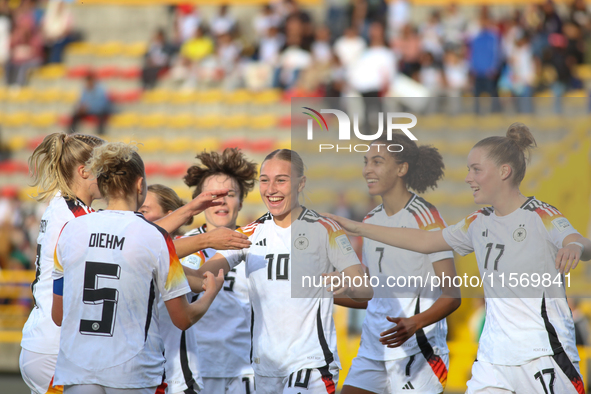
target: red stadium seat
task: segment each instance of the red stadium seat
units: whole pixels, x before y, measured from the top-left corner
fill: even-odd
[[[186,172],[188,166],[186,163],[182,162],[180,163],[176,163],[169,165],[163,169],[163,175],[173,178],[179,178],[183,176]]]
[[[130,79],[135,80],[140,78],[141,74],[141,69],[138,67],[133,67],[123,68],[119,69],[118,76],[119,78],[126,79]]]
[[[272,151],[275,145],[275,139],[267,138],[263,139],[261,139],[251,142],[249,146],[250,151],[254,153],[268,153]]]
[[[230,139],[226,141],[223,142],[221,146],[221,150],[223,150],[227,148],[237,148],[243,150],[245,150],[249,148],[249,144],[247,140],[245,139],[239,138],[235,138],[237,139]]]
[[[119,68],[117,66],[107,65],[109,66],[104,66],[99,68],[95,70],[96,75],[99,79],[103,79],[114,78],[118,76],[120,72]]]
[[[131,103],[139,101],[142,95],[142,89],[135,89],[133,90],[117,92],[109,92],[109,96],[112,101],[116,103]]]
[[[145,168],[146,176],[153,176],[161,173],[162,171],[162,166],[160,163],[156,163],[152,162],[153,163],[147,163],[145,164]]]
[[[35,136],[37,137],[33,137],[27,141],[27,149],[31,150],[31,151],[37,148],[41,143],[44,140],[45,136]]]
[[[82,66],[76,66],[68,68],[67,71],[66,76],[73,79],[82,78],[86,77],[91,71],[91,70],[90,66],[84,65],[80,65]]]

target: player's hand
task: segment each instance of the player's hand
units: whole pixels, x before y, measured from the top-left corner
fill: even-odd
[[[215,206],[221,205],[224,203],[221,197],[225,197],[228,193],[228,189],[219,189],[221,190],[209,191],[203,192],[200,194],[187,204],[191,211],[193,216],[194,216],[202,212],[206,209]]]
[[[237,250],[250,247],[251,243],[246,235],[224,227],[220,227],[207,232],[208,238],[208,247],[218,250]]]
[[[329,292],[333,292],[333,296],[336,298],[343,296],[347,296],[347,293],[349,289],[348,285],[346,280],[341,280],[343,279],[342,275],[337,271],[329,273],[324,273],[321,275],[323,278],[323,283],[326,283],[328,285],[327,290]]]
[[[569,244],[558,251],[556,256],[555,263],[556,268],[562,273],[568,273],[572,269],[576,268],[580,259],[582,252],[581,247],[575,244]]]
[[[204,278],[202,287],[204,292],[208,293],[214,292],[215,295],[220,291],[224,283],[224,270],[221,268],[217,276],[215,276],[210,272],[208,271],[204,273]]]
[[[343,217],[332,214],[327,213],[323,213],[322,216],[325,216],[339,223],[344,230],[350,235],[355,236],[360,236],[359,222],[354,221]]]
[[[417,330],[417,325],[413,318],[401,318],[387,317],[387,320],[397,325],[385,331],[380,334],[380,342],[389,348],[395,348],[400,346],[415,334]]]

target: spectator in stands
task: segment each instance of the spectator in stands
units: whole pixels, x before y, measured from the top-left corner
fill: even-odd
[[[270,28],[274,27],[278,28],[282,22],[280,16],[273,11],[271,5],[267,4],[262,7],[260,13],[254,18],[253,25],[256,35],[257,39],[261,39],[266,36]]]
[[[448,100],[448,110],[455,115],[461,111],[461,98],[464,92],[468,91],[469,85],[469,68],[468,64],[462,55],[458,53],[460,49],[456,50],[450,49],[444,54],[443,72],[446,89],[446,93],[450,100]]]
[[[498,97],[497,81],[499,76],[502,63],[501,42],[492,20],[484,13],[480,21],[480,31],[476,36],[471,43],[470,68],[474,81],[475,112],[479,114],[480,110],[479,102],[482,94],[486,94],[491,97],[492,103],[491,108],[492,112],[500,112],[500,104]]]
[[[463,14],[459,10],[456,3],[452,1],[446,9],[442,19],[443,31],[443,38],[445,49],[455,49],[461,46],[464,40],[464,31],[465,31],[467,22]]]
[[[390,39],[398,37],[401,34],[403,27],[410,23],[410,15],[411,7],[408,0],[393,0],[388,3],[388,7],[387,28],[389,31],[389,37]]]
[[[444,78],[440,65],[435,62],[435,57],[429,52],[423,52],[421,55],[421,66],[418,72],[418,81],[427,88],[432,99],[429,102],[428,112],[434,112],[438,111],[440,102],[438,98],[442,96],[444,92]]]
[[[403,28],[401,36],[393,40],[392,45],[394,52],[399,60],[400,72],[412,78],[416,75],[414,74],[420,70],[420,57],[422,50],[422,44],[416,28],[411,25],[407,25]]]
[[[511,88],[513,94],[516,98],[518,112],[529,113],[533,113],[533,102],[532,98],[534,91],[534,87],[536,76],[536,69],[535,60],[530,45],[529,33],[522,32],[516,38],[515,46],[513,50],[509,55],[508,64],[510,70]]]
[[[100,136],[105,134],[105,128],[108,118],[114,111],[113,105],[106,91],[102,85],[97,82],[96,77],[92,72],[86,78],[86,83],[81,95],[81,97],[75,108],[72,118],[70,129],[70,133],[75,133],[77,129],[79,122],[88,116],[93,116],[97,118],[97,132]]]
[[[315,40],[312,44],[311,50],[314,62],[317,64],[325,66],[331,62],[332,54],[332,49],[330,43],[330,29],[326,26],[320,26],[316,29]]]
[[[547,0],[542,6],[543,16],[542,24],[543,32],[548,36],[552,34],[558,34],[562,33],[562,21],[556,10],[553,0]]]
[[[10,52],[10,43],[11,19],[11,11],[9,7],[8,0],[0,0],[0,67],[3,68],[9,58]]]
[[[546,69],[549,70],[552,76],[550,81],[550,88],[554,96],[554,109],[556,114],[562,114],[562,98],[566,92],[570,87],[573,77],[573,73],[572,68],[574,65],[573,59],[567,57],[567,51],[568,41],[564,35],[560,34],[551,34],[548,38],[551,47],[546,48],[542,61]]]
[[[226,90],[231,90],[235,89],[240,85],[241,81],[239,73],[239,64],[242,47],[232,36],[229,32],[217,36],[215,55],[216,79],[222,80],[224,86]]]
[[[304,31],[305,25],[299,17],[294,14],[287,18],[285,27],[286,33],[286,42],[279,56],[277,67],[274,72],[273,87],[288,89],[292,88],[297,82],[302,71],[311,66],[313,60],[310,51],[310,41],[305,38]]]
[[[330,31],[330,35],[333,39],[333,42],[338,37],[342,36],[346,28],[349,24],[348,17],[348,8],[349,0],[328,0],[324,3],[327,5],[326,18],[326,25]]]
[[[574,0],[571,5],[570,12],[570,21],[578,26],[583,29],[589,31],[591,28],[591,16],[587,7],[585,0]]]
[[[260,40],[255,55],[256,60],[268,65],[275,66],[279,58],[279,54],[285,43],[285,39],[284,35],[280,33],[277,26],[270,26],[266,33]]]
[[[142,86],[144,90],[153,89],[155,86],[159,76],[170,66],[170,62],[174,52],[174,49],[167,39],[163,29],[158,29],[154,36],[150,41],[148,45],[147,51],[144,56],[144,60],[141,77],[142,81]]]
[[[71,36],[73,25],[73,19],[70,5],[61,0],[49,0],[46,11],[42,21],[42,29],[45,45],[49,49],[48,63],[61,63],[65,47],[71,42],[73,37]]]
[[[39,32],[35,27],[31,28],[27,24],[15,25],[11,35],[10,44],[10,53],[8,62],[6,64],[6,81],[8,85],[15,86],[24,86],[27,84],[29,75],[31,71],[41,65],[43,52],[43,44],[41,36]]]
[[[379,22],[382,26],[386,26],[386,19],[388,14],[387,5],[385,0],[353,0],[352,23],[361,33],[361,35],[369,41],[371,40],[369,30],[371,25],[375,22]]]
[[[358,35],[357,31],[352,25],[345,30],[344,35],[336,40],[334,44],[334,51],[338,57],[340,62],[344,67],[348,67],[353,63],[358,60],[366,48],[366,42],[362,37]]]
[[[176,9],[175,28],[175,36],[174,38],[178,47],[182,46],[183,43],[194,37],[197,29],[203,22],[196,5],[186,3],[178,5]]]
[[[200,25],[197,28],[193,37],[185,42],[180,49],[180,59],[173,73],[175,79],[183,81],[185,88],[191,89],[195,87],[199,78],[201,62],[213,54],[215,49],[213,40],[205,34],[204,26]]]
[[[228,12],[228,4],[224,4],[220,6],[218,14],[215,16],[211,22],[211,31],[214,36],[216,36],[228,33],[234,33],[236,28],[236,22],[235,18],[231,16]]]
[[[426,23],[421,26],[420,33],[422,50],[431,53],[437,61],[441,61],[444,49],[443,48],[443,26],[441,23],[439,11],[433,11]]]

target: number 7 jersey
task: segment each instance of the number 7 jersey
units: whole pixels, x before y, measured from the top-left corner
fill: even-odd
[[[460,222],[443,230],[443,238],[458,254],[465,255],[475,252],[486,299],[486,318],[478,349],[478,360],[501,365],[522,365],[537,358],[566,352],[572,363],[579,360],[575,342],[574,325],[571,312],[567,304],[564,283],[558,288],[555,281],[562,278],[555,266],[555,257],[567,235],[578,234],[566,218],[555,208],[531,196],[520,208],[505,216],[497,216],[493,208],[489,207],[478,210]],[[541,279],[545,276],[547,280],[538,282],[518,282],[522,278]]]
[[[187,294],[190,289],[170,237],[166,231],[155,225],[146,221],[141,214],[129,211],[101,211],[77,218],[66,224],[62,230],[55,251],[54,281],[63,280],[63,318],[60,345],[55,374],[55,383],[60,385],[95,384],[116,388],[137,388],[158,386],[161,382],[164,370],[163,343],[159,333],[157,306],[159,295],[165,301]]]

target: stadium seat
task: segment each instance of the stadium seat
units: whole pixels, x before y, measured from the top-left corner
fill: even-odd
[[[66,48],[66,54],[69,55],[86,55],[93,54],[95,49],[93,44],[86,42],[76,42],[69,44]]]
[[[162,166],[160,163],[150,162],[149,163],[145,163],[145,169],[146,175],[147,177],[151,177],[160,174],[162,170]]]
[[[40,102],[47,103],[55,103],[60,101],[62,97],[62,92],[58,89],[46,89],[48,90],[43,90],[37,91],[35,95],[35,99]]]
[[[164,140],[158,137],[151,137],[153,138],[142,139],[141,144],[139,147],[140,154],[145,152],[150,153],[157,152],[162,150],[164,146]]]
[[[170,115],[167,124],[168,127],[175,129],[181,129],[190,128],[195,122],[195,117],[190,113],[184,113],[178,114]]]
[[[291,145],[292,145],[291,139],[288,139],[284,140],[277,140],[275,144],[274,149],[291,149]]]
[[[204,139],[200,139],[194,142],[193,145],[193,149],[195,153],[199,153],[205,151],[205,150],[211,152],[216,151],[220,149],[220,142],[218,139],[214,138],[206,138]]]
[[[204,104],[214,104],[219,103],[223,100],[224,96],[223,92],[220,90],[214,89],[216,90],[213,89],[209,90],[200,92],[198,96],[199,101]]]
[[[162,113],[154,113],[152,114],[144,115],[139,118],[139,123],[140,127],[145,128],[159,128],[166,125],[167,120],[167,116]]]
[[[148,104],[157,104],[162,103],[168,101],[171,97],[171,92],[167,90],[156,89],[154,90],[150,90],[143,93],[142,99],[143,103]]]
[[[134,89],[132,90],[123,91],[115,92],[117,91],[109,92],[109,96],[113,102],[123,104],[133,103],[139,101],[142,95],[142,89]]]
[[[61,101],[65,103],[69,103],[72,104],[78,101],[80,97],[81,93],[77,91],[71,90],[69,91],[63,91],[61,94]]]
[[[192,151],[192,140],[188,138],[172,138],[166,142],[164,147],[167,153],[181,153],[187,151]]]
[[[272,152],[274,148],[276,142],[274,138],[266,138],[262,139],[256,140],[249,144],[249,148],[250,152],[255,153],[260,153],[264,154]]]
[[[104,57],[111,57],[116,56],[124,52],[124,45],[120,42],[116,41],[107,42],[102,44],[96,44],[96,49],[95,47],[94,55]]]
[[[171,178],[180,178],[185,174],[188,167],[186,163],[182,162],[178,162],[180,163],[174,163],[164,167],[162,173],[162,174]]]
[[[0,102],[6,100],[6,98],[8,94],[8,89],[6,87],[2,86],[0,86]]]
[[[131,43],[126,45],[123,50],[123,55],[131,57],[140,57],[144,55],[146,53],[147,49],[147,43],[145,42],[134,42],[136,43]]]
[[[13,113],[8,113],[3,115],[3,125],[7,127],[11,127],[15,128],[22,127],[28,124],[30,119],[31,114],[27,112],[17,112]]]
[[[35,127],[42,128],[47,128],[57,124],[58,120],[57,114],[50,112],[45,112],[41,113],[37,113],[31,116],[30,120],[30,124]]]
[[[258,105],[267,105],[272,104],[279,103],[281,99],[281,91],[276,89],[269,89],[253,94],[253,104]]]
[[[31,151],[35,150],[41,143],[44,140],[45,136],[35,136],[37,137],[30,138],[27,143],[27,149]]]
[[[235,138],[233,139],[229,139],[221,143],[220,149],[223,150],[227,148],[237,148],[243,150],[247,150],[249,146],[248,140],[247,140],[243,138]]]
[[[450,169],[446,169],[444,173],[444,178],[445,180],[458,181],[458,182],[463,181],[467,175],[467,169],[463,168],[455,168],[451,169],[450,167]]]
[[[223,120],[221,123],[222,127],[229,129],[238,129],[246,127],[248,125],[250,118],[245,114],[234,114],[223,118]]]
[[[196,128],[210,129],[219,127],[222,123],[219,115],[206,115],[204,116],[198,116],[195,121]]]
[[[7,145],[10,150],[14,152],[16,152],[22,150],[27,147],[27,145],[28,139],[21,135],[17,134],[10,137],[9,137]]]
[[[30,87],[26,87],[16,90],[9,90],[6,96],[6,101],[16,103],[28,103],[32,101],[36,93]]]
[[[188,201],[192,200],[192,190],[189,188],[185,186],[181,187],[174,187],[173,189],[178,196],[184,201]]]
[[[231,92],[227,92],[224,97],[224,103],[230,105],[239,105],[251,102],[252,98],[251,94],[248,90],[244,89],[240,89]]]
[[[136,126],[139,122],[139,116],[134,113],[120,113],[112,115],[109,121],[109,126],[115,128],[132,128]]]
[[[142,69],[136,66],[130,66],[132,67],[121,68],[118,70],[117,77],[124,79],[134,80],[138,80],[141,77]]]
[[[119,77],[120,71],[119,67],[111,65],[109,65],[105,66],[99,67],[94,70],[95,75],[100,79],[107,79]],[[89,73],[91,72],[89,69]]]
[[[174,91],[173,93],[172,91],[168,100],[171,104],[178,105],[182,105],[189,104],[197,102],[199,96],[199,92],[183,91]]]
[[[86,77],[89,73],[90,73],[91,69],[89,66],[85,65],[81,65],[79,66],[75,66],[68,68],[66,72],[66,76],[71,79],[78,79]]]
[[[278,121],[277,117],[272,114],[267,114],[265,115],[251,116],[249,120],[248,125],[251,129],[255,130],[259,130],[274,127],[277,125]]]
[[[34,73],[34,77],[45,80],[57,80],[62,78],[67,75],[66,67],[62,64],[52,64],[50,65],[43,66],[37,69]]]

